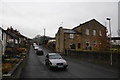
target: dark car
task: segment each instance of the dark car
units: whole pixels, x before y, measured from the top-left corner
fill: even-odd
[[[66,69],[68,65],[65,59],[61,58],[63,57],[61,56],[57,53],[48,53],[46,56],[45,63],[50,69],[57,68],[61,68]]]
[[[42,49],[38,49],[36,52],[37,55],[43,55],[44,53]]]

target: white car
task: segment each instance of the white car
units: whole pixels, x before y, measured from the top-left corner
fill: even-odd
[[[33,43],[33,47],[37,46],[37,44],[35,43]]]
[[[64,59],[59,55],[61,54],[55,53],[48,53],[46,56],[45,62],[46,64],[50,69],[55,68],[62,68],[66,69],[68,65],[65,59]]]
[[[34,49],[34,50],[38,50],[39,48],[39,46],[35,46]]]

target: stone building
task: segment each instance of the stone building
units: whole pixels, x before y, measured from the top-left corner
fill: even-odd
[[[68,49],[83,50],[98,50],[96,51],[100,50],[104,51],[109,50],[109,46],[106,34],[107,32],[105,31],[107,31],[105,26],[98,22],[97,20],[93,19],[89,21],[79,25],[80,26],[75,27],[72,29],[67,29],[60,27],[56,35],[56,51],[59,52],[64,53],[64,51]]]

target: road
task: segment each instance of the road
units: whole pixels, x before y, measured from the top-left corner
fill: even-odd
[[[34,50],[32,46],[31,45],[28,58],[25,66],[21,74],[21,78],[118,78],[119,74],[118,76],[118,70],[112,69],[107,67],[103,67],[98,65],[93,64],[79,61],[67,58],[66,59],[68,63],[68,68],[65,70],[57,69],[59,70],[49,70],[48,66],[47,68],[44,61],[45,58],[45,54],[49,52],[49,50],[40,46],[40,48],[42,48],[44,52],[44,55],[42,56],[40,56],[36,55]]]

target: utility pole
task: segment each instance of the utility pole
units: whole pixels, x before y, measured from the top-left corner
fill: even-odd
[[[45,44],[45,27],[44,29],[44,33],[43,40],[43,44]]]
[[[111,25],[110,20],[112,19],[109,18],[107,18],[105,19],[109,21],[109,25],[110,37],[110,53],[111,53],[110,57],[110,61],[111,63],[110,63],[112,67],[113,62],[112,64],[112,55],[111,47],[112,49],[111,38]]]
[[[45,36],[45,27],[44,29],[44,38]]]

